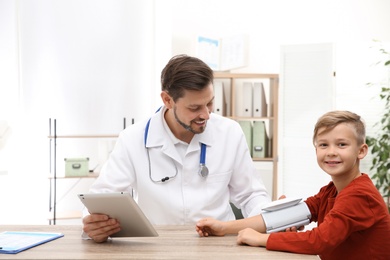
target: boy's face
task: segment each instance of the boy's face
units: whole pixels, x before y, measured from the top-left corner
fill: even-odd
[[[315,144],[318,165],[327,173],[331,175],[332,179],[340,177],[342,178],[349,177],[353,178],[360,175],[359,160],[363,159],[367,153],[367,145],[365,144],[358,145],[357,140],[357,135],[355,129],[349,124],[344,123],[337,126],[333,129],[327,132],[324,132],[324,127],[319,129]]]

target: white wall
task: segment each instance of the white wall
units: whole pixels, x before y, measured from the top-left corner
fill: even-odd
[[[8,111],[0,119],[10,119],[10,125],[14,132],[3,149],[0,160],[2,163],[10,157],[11,162],[4,166],[6,170],[0,177],[0,191],[3,198],[12,192],[18,191],[24,197],[12,197],[1,207],[11,209],[8,214],[1,214],[0,223],[47,223],[46,219],[48,207],[49,183],[48,177],[49,169],[49,117],[57,120],[57,135],[78,134],[118,134],[123,128],[123,117],[129,125],[132,117],[136,121],[146,118],[158,108],[160,88],[158,77],[162,68],[171,56],[170,10],[169,1],[163,5],[152,0],[145,1],[69,0],[54,1],[46,0],[28,1],[2,0],[0,4],[1,30],[1,53],[7,58],[0,61],[1,67],[8,77],[0,79],[1,91],[0,97],[5,100],[0,111]],[[59,154],[57,161],[59,176],[64,166],[63,158],[69,156],[90,156],[94,161],[91,166],[96,165],[96,151],[89,151],[84,147],[88,144],[80,142],[79,149]],[[64,151],[65,141],[59,140],[58,151]],[[159,32],[160,26],[164,26],[164,33]],[[59,207],[67,207],[66,203],[61,203]],[[168,16],[155,15],[164,13]],[[76,201],[68,203],[79,203],[75,197]]]
[[[10,134],[15,130],[9,126],[14,124],[17,116],[18,102],[18,47],[15,15],[15,8],[12,3],[4,1],[0,3],[0,81],[0,125],[2,125],[3,129],[7,128],[8,136],[0,136],[1,140],[0,149],[0,178],[3,178],[1,176],[7,175],[7,171],[11,164],[10,162],[11,158],[10,152],[5,150],[5,147],[11,146],[9,138]],[[0,190],[3,182],[0,179]]]
[[[282,46],[330,43],[334,44],[334,67],[337,74],[332,91],[334,95],[331,99],[331,104],[320,104],[329,100],[317,99],[319,107],[331,107],[331,109],[347,109],[360,114],[366,121],[368,134],[374,133],[372,126],[378,119],[383,108],[377,98],[378,89],[368,88],[365,83],[375,81],[383,75],[383,70],[378,73],[378,68],[372,66],[378,59],[378,51],[373,46],[373,39],[380,40],[390,46],[390,31],[388,27],[390,20],[388,13],[390,9],[390,1],[382,0],[370,1],[366,0],[322,1],[302,0],[294,1],[283,0],[269,1],[244,0],[239,2],[235,1],[199,1],[183,0],[178,3],[180,10],[174,18],[173,27],[173,49],[174,53],[185,53],[196,54],[195,37],[199,34],[208,36],[221,37],[243,33],[249,36],[249,66],[233,71],[240,72],[280,73],[281,61],[280,52]],[[299,171],[314,175],[310,180],[310,189],[301,192],[294,183],[284,181],[284,161],[283,146],[293,144],[285,143],[283,132],[289,131],[282,121],[293,123],[296,117],[285,118],[280,114],[279,148],[280,164],[278,168],[279,181],[278,194],[282,195],[288,192],[287,196],[307,196],[312,194],[325,184],[324,180],[328,180],[327,176],[314,177],[324,173],[318,167],[314,161],[308,165],[304,160],[315,160],[314,150],[308,151],[313,153],[311,157],[301,158],[297,156],[296,160],[303,160],[301,168],[292,170],[297,173],[297,181],[305,182],[305,178],[299,176]],[[311,138],[311,133],[315,120],[304,125],[288,124],[305,129],[309,134],[306,146],[312,149]],[[362,163],[362,170],[368,172],[370,159],[368,156]],[[295,109],[289,107],[281,100],[279,112]],[[318,117],[326,111],[311,111]],[[281,99],[285,87],[281,83],[280,89]],[[295,154],[306,154],[309,152],[297,150]],[[306,103],[302,99],[301,106]],[[291,161],[295,158],[286,158]]]
[[[8,208],[10,213],[0,215],[0,223],[46,223],[46,213],[48,205],[48,139],[48,118],[58,118],[58,134],[85,133],[110,133],[119,131],[122,127],[122,118],[127,117],[139,120],[148,116],[159,102],[158,95],[160,87],[158,81],[160,70],[172,54],[185,53],[195,56],[195,37],[199,34],[205,35],[226,36],[244,33],[249,36],[249,65],[237,72],[280,73],[280,49],[282,45],[332,42],[337,45],[336,66],[339,72],[335,100],[335,108],[351,108],[364,116],[370,101],[369,91],[360,93],[354,90],[354,86],[362,86],[367,82],[363,72],[369,65],[367,48],[373,38],[390,43],[389,19],[390,2],[386,0],[297,0],[266,0],[212,0],[131,1],[121,0],[60,0],[56,1],[44,0],[29,1],[23,0],[0,0],[0,119],[8,119],[13,132],[6,145],[0,152],[0,172],[2,167],[7,169],[6,174],[0,174],[0,195],[4,197],[12,191],[20,191],[28,197],[3,201],[2,208]],[[348,95],[353,91],[353,99]]]
[[[280,45],[295,44],[322,43],[327,42],[343,43],[370,42],[374,39],[385,41],[390,41],[390,32],[388,28],[389,20],[388,13],[390,2],[386,0],[345,0],[341,1],[333,0],[298,0],[294,1],[284,0],[243,0],[239,1],[233,0],[215,0],[211,1],[203,0],[176,0],[176,11],[173,17],[173,53],[196,53],[195,37],[199,35],[226,36],[240,34],[247,34],[250,40],[249,49],[250,56],[248,66],[237,71],[264,72],[279,72]]]

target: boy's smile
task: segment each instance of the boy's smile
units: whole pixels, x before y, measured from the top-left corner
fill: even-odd
[[[363,158],[367,154],[366,144],[358,145],[357,140],[357,133],[351,124],[343,123],[330,130],[326,130],[325,128],[321,128],[318,133],[315,144],[318,165],[327,173],[331,176],[337,186],[337,182],[343,183],[346,181],[350,181],[360,175],[359,164],[359,160]]]

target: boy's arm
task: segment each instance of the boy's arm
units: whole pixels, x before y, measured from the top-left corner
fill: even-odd
[[[259,246],[266,247],[268,239],[270,235],[271,234],[266,234],[260,233],[252,229],[248,228],[243,230],[239,231],[237,238],[237,244],[244,244],[252,246]]]
[[[266,227],[263,219],[261,215],[257,215],[252,217],[227,222],[227,231],[229,231],[225,234],[236,234],[241,230],[245,229],[246,228],[251,228],[259,232],[264,233],[266,232]]]
[[[208,218],[202,219],[196,223],[196,230],[200,236],[207,236],[211,235],[218,236],[222,236],[228,234],[238,234],[239,231],[247,228],[251,228],[259,232],[265,233],[266,229],[263,219],[261,215],[251,217],[232,221],[220,221],[212,218]]]

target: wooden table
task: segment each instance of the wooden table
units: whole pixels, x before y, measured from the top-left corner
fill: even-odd
[[[156,229],[160,237],[128,238],[115,238],[105,243],[96,243],[90,240],[81,240],[81,226],[73,225],[19,226],[0,226],[0,232],[7,231],[29,231],[52,232],[60,232],[64,234],[64,237],[58,239],[21,252],[17,254],[0,254],[0,259],[108,259],[112,260],[117,259],[211,259],[215,260],[220,259],[284,259],[318,259],[318,256],[296,254],[273,251],[267,251],[265,248],[236,245],[236,236],[232,235],[221,237],[199,237],[195,230],[195,226],[157,226]]]

